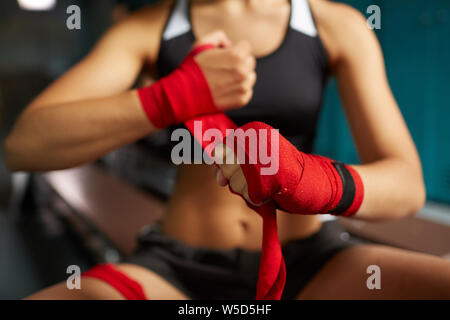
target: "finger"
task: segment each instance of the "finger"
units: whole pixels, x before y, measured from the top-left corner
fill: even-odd
[[[204,44],[212,44],[216,46],[217,47],[224,48],[231,47],[231,42],[224,31],[222,30],[216,30],[198,40],[195,45],[196,46]]]
[[[214,159],[215,163],[219,165],[219,167],[224,164],[237,164],[237,160],[234,154],[233,150],[230,149],[226,144],[222,143],[218,143],[214,148],[212,152],[212,155]]]
[[[216,178],[218,185],[223,187],[228,185],[228,181],[224,176],[222,173],[222,171],[218,169],[216,173]]]
[[[234,94],[229,94],[222,99],[221,98],[221,102],[220,107],[223,109],[229,109],[240,108],[247,105],[250,101],[253,95],[253,90],[249,90],[249,91],[243,94],[241,93],[241,89]]]
[[[218,54],[216,63],[217,67],[226,69],[230,69],[243,68],[243,71],[253,70],[256,64],[256,60],[251,53],[251,51],[248,44],[244,44],[247,42],[243,42],[235,46],[228,47],[220,52]]]
[[[240,168],[233,175],[229,180],[229,185],[232,191],[239,194],[243,195],[245,190],[246,185],[246,181],[242,171]]]
[[[231,180],[234,175],[238,173],[241,169],[239,165],[226,165],[226,164],[220,166],[220,170],[224,177],[229,181]]]
[[[254,70],[253,73],[252,71],[248,77],[247,81],[247,85],[251,88],[253,88],[256,82],[257,78],[257,74]]]
[[[251,50],[252,50],[250,43],[247,41],[244,40],[240,41],[233,47],[237,50],[248,55],[251,54]]]
[[[246,184],[243,190],[243,193],[242,194],[245,200],[250,203],[250,204],[255,205],[251,200],[249,195],[248,192],[248,185]]]
[[[236,81],[234,81],[227,86],[226,87],[226,92],[224,89],[224,93],[228,94],[236,92],[245,93],[249,91],[250,90],[252,90],[256,82],[256,78],[257,78],[256,72],[250,72],[245,77],[244,81],[234,82]]]
[[[247,63],[250,69],[254,71],[256,67],[257,61],[256,63],[256,58],[252,55],[247,58]]]
[[[254,203],[250,198],[248,190],[248,185],[244,174],[233,151],[226,145],[220,142],[215,148],[212,153],[213,157],[218,161],[221,161],[222,164],[219,164],[219,169],[216,173],[216,177],[217,181],[220,186],[225,186],[228,184],[233,192],[237,193],[242,195],[246,201],[255,206],[258,207],[265,203]],[[233,164],[226,164],[226,158],[233,156]]]
[[[233,151],[225,145],[221,144],[221,145],[215,148],[215,154],[214,158],[219,167],[221,172],[225,179],[229,180],[241,169],[236,157]]]

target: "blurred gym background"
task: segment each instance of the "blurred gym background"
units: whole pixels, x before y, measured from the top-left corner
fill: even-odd
[[[125,149],[112,154],[103,164],[117,180],[109,180],[95,172],[75,171],[65,175],[54,176],[19,174],[11,175],[6,169],[0,156],[0,299],[18,299],[67,277],[66,270],[68,265],[78,264],[83,270],[98,261],[117,261],[123,253],[130,249],[130,245],[114,234],[117,230],[108,226],[96,226],[103,223],[101,213],[89,222],[89,215],[108,210],[119,211],[121,204],[97,192],[103,184],[114,185],[117,192],[126,194],[136,205],[136,210],[129,210],[129,220],[134,212],[149,210],[154,204],[143,199],[142,194],[134,195],[134,190],[121,186],[119,181],[126,180],[121,155],[125,154],[127,161],[140,161],[131,157],[133,150]],[[446,0],[345,0],[367,16],[366,7],[375,4],[380,7],[382,17],[381,30],[376,31],[384,52],[390,83],[421,155],[428,194],[428,204],[418,216],[439,225],[450,225],[450,30],[450,2]],[[155,2],[151,0],[70,0],[5,0],[0,2],[0,140],[1,144],[19,113],[33,97],[87,53],[92,46],[109,26],[132,11]],[[335,83],[331,81],[328,89],[315,152],[354,164],[358,160],[346,122],[341,110]],[[155,201],[164,201],[172,187],[174,170],[155,159],[151,166],[156,169],[149,175],[150,185],[141,188],[153,192]],[[66,29],[67,7],[75,4],[81,8],[82,30]],[[97,197],[113,203],[111,208],[99,208],[83,198],[73,198],[87,188],[93,188]],[[77,183],[78,188],[72,187],[72,183]],[[156,211],[161,209],[155,204]],[[84,211],[84,215],[76,211]]]

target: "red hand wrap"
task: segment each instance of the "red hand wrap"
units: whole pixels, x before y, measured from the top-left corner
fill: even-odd
[[[247,203],[254,210],[263,218],[263,229],[262,252],[258,276],[256,299],[277,300],[281,299],[286,279],[286,270],[277,230],[276,209],[272,201],[262,206],[255,207]],[[237,129],[236,124],[223,113],[216,113],[218,114],[204,116],[185,122],[185,125],[203,147],[208,154],[213,158],[210,153],[213,149],[210,141],[203,140],[203,132],[197,132],[194,128],[194,121],[201,121],[203,130],[212,129],[217,129],[221,131],[223,137],[226,137],[226,129]],[[222,141],[215,141],[216,144]]]
[[[341,200],[343,193],[343,186],[341,177],[334,167],[332,161],[323,157],[305,154],[299,151],[282,136],[278,135],[279,145],[278,154],[270,158],[275,159],[278,155],[279,169],[275,175],[262,175],[261,170],[264,166],[255,159],[255,164],[250,164],[248,150],[245,146],[245,141],[235,144],[235,148],[244,148],[247,161],[241,166],[248,184],[249,195],[254,203],[266,203],[261,206],[257,207],[247,204],[263,218],[263,231],[262,252],[257,287],[256,299],[281,299],[286,279],[286,270],[277,231],[276,209],[280,208],[295,213],[311,214],[318,213],[326,213],[336,208]],[[212,150],[210,142],[203,140],[203,132],[199,137],[194,130],[194,121],[201,121],[203,129],[219,129],[225,138],[227,129],[238,129],[233,121],[222,113],[217,113],[185,121],[186,126],[207,152]],[[346,167],[354,181],[354,196],[350,205],[341,215],[352,215],[359,209],[363,198],[363,184],[357,172],[350,167]],[[254,122],[242,127],[242,129],[273,129],[262,123]],[[271,134],[266,134],[268,143],[271,143]],[[229,145],[230,138],[226,137],[225,142]],[[271,199],[276,201],[264,202]]]
[[[240,162],[248,185],[249,197],[255,203],[262,203],[271,199],[275,201],[278,208],[291,213],[306,214],[319,214],[333,212],[343,200],[344,188],[344,182],[352,184],[350,198],[342,211],[334,213],[338,215],[349,216],[355,214],[362,203],[364,191],[363,185],[359,175],[353,168],[347,166],[343,169],[349,172],[348,181],[345,181],[337,169],[334,161],[322,156],[306,154],[298,150],[276,130],[268,125],[260,122],[252,122],[241,127],[242,131],[255,130],[258,141],[253,142],[259,146],[266,144],[268,149],[276,152],[270,155],[271,161],[278,161],[278,173],[269,175],[262,175],[261,169],[271,164],[262,165],[259,159],[251,159],[248,151],[250,146],[243,139],[244,135],[235,135],[234,138],[237,143],[232,144],[228,140],[226,144],[234,148],[235,154],[239,154],[239,149],[244,149],[245,160]],[[277,139],[273,142],[273,133]],[[273,143],[277,144],[274,148]]]
[[[197,116],[216,112],[218,111],[216,107],[207,82],[200,68],[194,59],[194,56],[205,50],[215,47],[212,45],[208,44],[197,47],[185,58],[180,67],[167,76],[159,80],[153,84],[139,89],[138,94],[143,108],[151,123],[158,128],[164,128],[174,124],[180,123]]]

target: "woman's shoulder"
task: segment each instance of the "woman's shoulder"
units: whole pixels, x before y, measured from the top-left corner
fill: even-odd
[[[149,5],[144,7],[115,23],[108,32],[111,36],[116,38],[116,43],[120,43],[127,44],[134,49],[139,51],[141,55],[153,61],[156,59],[159,49],[161,36],[173,4],[173,0],[164,0],[155,4]]]
[[[366,17],[361,12],[347,4],[333,1],[323,0],[309,0],[310,6],[316,22],[316,26],[332,61],[337,61],[347,50],[353,50],[360,45],[364,46],[364,42],[372,40],[372,30],[368,29]]]
[[[361,25],[361,22],[366,22],[364,15],[359,11],[355,8],[347,4],[339,2],[326,0],[308,0],[312,11],[316,19],[320,23],[327,25],[334,25],[338,24],[342,27]]]

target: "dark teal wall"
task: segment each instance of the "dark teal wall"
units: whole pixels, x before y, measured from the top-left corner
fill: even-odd
[[[369,5],[376,4],[381,8],[382,21],[381,28],[377,33],[385,56],[387,72],[390,84],[419,151],[424,169],[428,199],[450,203],[450,0],[385,0],[369,1],[348,0],[343,1],[357,8],[367,16],[366,9]],[[347,162],[354,163],[359,161],[339,100],[335,82],[331,81],[327,91],[316,147],[316,152]]]

